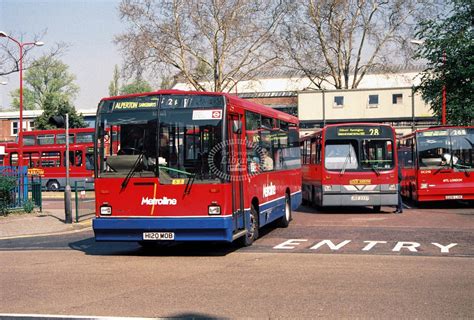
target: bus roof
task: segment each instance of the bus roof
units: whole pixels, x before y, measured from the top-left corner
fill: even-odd
[[[56,129],[36,130],[29,131],[25,131],[23,132],[23,136],[27,135],[29,136],[33,135],[46,134],[52,134],[65,133],[66,129],[64,128],[56,128]],[[90,127],[85,127],[87,128],[70,128],[68,129],[70,134],[75,133],[80,133],[84,132],[88,133],[90,132],[94,132],[95,129]]]
[[[387,127],[392,127],[392,126],[388,124],[375,123],[353,122],[355,123],[346,123],[330,124],[326,125],[324,128],[318,128],[313,132],[300,138],[300,142],[305,140],[310,139],[319,134],[324,130],[328,128],[340,127],[361,126],[373,127],[377,126],[378,127],[382,126]]]
[[[402,136],[401,138],[407,137],[415,134],[425,132],[438,130],[457,129],[474,129],[474,126],[446,126],[440,125],[442,126],[434,126],[427,128],[418,129]]]
[[[276,118],[285,121],[293,123],[298,123],[299,121],[297,117],[293,116],[281,111],[279,111],[267,106],[258,104],[251,101],[240,98],[232,94],[220,92],[191,91],[176,90],[159,90],[159,91],[125,95],[102,98],[101,101],[117,100],[130,98],[147,96],[154,95],[179,95],[201,95],[224,96],[229,103],[238,105],[243,107],[244,109],[262,114],[267,116]]]

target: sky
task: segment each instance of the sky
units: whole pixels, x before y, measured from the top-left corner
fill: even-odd
[[[119,0],[0,0],[0,31],[4,31],[9,35],[18,37],[23,35],[23,42],[32,41],[35,35],[40,34],[46,30],[45,36],[40,39],[46,44],[41,47],[36,47],[30,51],[32,57],[38,57],[49,52],[58,42],[65,42],[69,44],[69,48],[59,59],[69,66],[69,72],[76,76],[76,84],[81,88],[74,104],[78,110],[96,108],[99,101],[102,97],[108,96],[108,87],[112,78],[114,66],[122,64],[122,58],[117,46],[113,42],[114,36],[125,31],[126,27],[125,23],[121,22],[118,11]],[[0,85],[0,105],[4,108],[9,106],[11,102],[10,92],[19,88],[19,73],[14,73],[7,76],[1,77],[0,81],[7,81],[8,85]],[[7,41],[6,38],[0,38],[0,41]]]

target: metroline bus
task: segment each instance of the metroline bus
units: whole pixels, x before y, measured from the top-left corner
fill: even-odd
[[[399,139],[399,158],[403,173],[402,188],[402,194],[406,197],[418,202],[452,200],[474,200],[474,127],[470,126],[449,127],[443,126],[417,130]]]
[[[156,92],[106,98],[99,103],[97,117],[97,158],[95,186],[96,200],[96,217],[93,222],[96,241],[136,241],[144,246],[161,241],[223,241],[230,242],[238,239],[244,245],[250,245],[258,236],[260,227],[276,220],[281,227],[288,227],[292,212],[301,203],[301,170],[298,140],[298,118],[224,93],[213,93],[168,90]],[[104,133],[112,126],[118,129],[117,153],[109,149],[104,140]]]
[[[52,130],[46,130],[28,131],[23,133],[23,162],[21,165],[28,166],[28,173],[31,175],[40,175],[42,178],[42,187],[53,192],[66,186],[66,165],[65,161],[66,149],[65,129],[54,129]],[[70,171],[69,169],[70,182],[73,186],[76,180],[86,180],[93,181],[93,176],[94,160],[93,156],[94,138],[94,128],[76,128],[74,129],[69,129],[69,151]],[[15,166],[19,165],[19,147],[18,142],[4,143],[4,152],[0,160],[0,165],[6,165]]]
[[[397,205],[398,199],[398,183],[395,129],[388,125],[365,123],[350,123],[329,125],[311,134],[300,139],[302,154],[302,177],[303,181],[302,194],[303,200],[313,205],[322,207],[333,206],[373,206],[375,212],[379,212],[382,206],[390,206]]]

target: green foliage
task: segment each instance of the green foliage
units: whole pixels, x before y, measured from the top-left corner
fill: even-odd
[[[52,120],[53,116],[62,116],[65,120],[67,112],[69,115],[69,128],[82,128],[87,127],[87,125],[83,118],[82,114],[77,114],[75,107],[73,106],[67,98],[63,96],[58,96],[53,94],[49,94],[45,97],[43,109],[43,114],[35,119],[35,124],[36,128],[41,130],[48,129],[52,129],[65,126],[59,125]]]
[[[26,213],[30,213],[33,212],[34,208],[34,204],[31,200],[27,200],[23,205],[23,209]]]
[[[120,94],[124,95],[128,94],[141,93],[146,92],[150,92],[153,90],[150,84],[147,82],[143,80],[136,80],[130,84],[125,85],[120,88]]]
[[[426,20],[421,22],[418,27],[417,37],[425,42],[418,48],[416,57],[428,59],[428,68],[423,72],[421,85],[417,88],[422,92],[423,99],[431,104],[432,110],[437,117],[441,119],[443,84],[446,88],[447,98],[446,109],[447,123],[451,125],[469,125],[474,123],[474,22],[472,18],[474,14],[474,3],[468,0],[450,0],[453,9],[449,17],[439,17],[433,20]]]
[[[23,92],[23,110],[33,110],[38,108],[37,104],[35,104],[34,93],[30,90],[24,87]],[[20,95],[20,91],[21,90],[17,89],[9,93],[12,98],[12,109],[17,110],[19,110],[19,106],[20,104],[19,99]]]
[[[56,100],[72,100],[77,94],[79,90],[78,86],[74,84],[75,76],[69,73],[68,66],[61,61],[50,56],[43,56],[33,62],[30,68],[24,74],[23,105],[25,110],[34,109],[43,109],[47,99],[50,99],[53,95]],[[10,94],[13,98],[12,105],[14,109],[19,109],[19,90],[16,90]]]
[[[8,214],[8,208],[11,203],[13,202],[11,190],[16,186],[16,182],[15,178],[0,175],[0,215],[4,215]]]

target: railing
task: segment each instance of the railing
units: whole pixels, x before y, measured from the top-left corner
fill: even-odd
[[[84,220],[94,215],[95,213],[95,199],[94,186],[94,182],[85,180],[81,181],[74,181],[75,199],[75,222],[79,222],[80,220]]]
[[[2,204],[9,208],[18,208],[23,206],[28,199],[28,166],[0,166],[0,175],[4,177],[8,177],[12,178],[13,182],[13,187],[9,190],[10,195],[4,199],[8,203]]]

